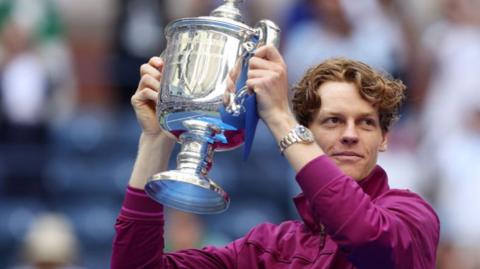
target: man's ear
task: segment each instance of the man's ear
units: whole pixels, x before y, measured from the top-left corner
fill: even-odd
[[[382,141],[380,145],[378,150],[380,151],[378,152],[385,152],[387,150],[388,146],[388,133],[383,133],[382,136]]]

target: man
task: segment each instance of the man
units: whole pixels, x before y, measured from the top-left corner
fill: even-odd
[[[142,190],[148,176],[165,169],[174,142],[159,127],[155,114],[155,106],[163,62],[155,57],[141,67],[141,79],[137,91],[131,99],[143,132],[140,139],[139,151],[122,209],[116,225],[117,234],[114,241],[112,268],[236,268],[240,269],[275,268],[434,268],[439,232],[439,221],[433,209],[416,194],[403,190],[389,190],[386,173],[376,163],[378,152],[386,149],[388,132],[404,94],[405,85],[377,73],[363,63],[342,59],[330,60],[310,70],[296,88],[293,100],[294,116],[289,107],[285,63],[275,47],[266,46],[259,49],[250,61],[247,84],[256,94],[259,114],[280,145],[280,149],[297,173],[296,179],[304,192],[294,199],[303,221],[287,221],[277,225],[267,223],[258,225],[246,235],[222,248],[210,247],[163,254],[163,207],[149,199]],[[229,89],[233,90],[233,82],[229,80]]]

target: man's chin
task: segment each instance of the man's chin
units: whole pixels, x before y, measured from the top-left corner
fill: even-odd
[[[357,166],[349,164],[339,164],[337,163],[338,166],[342,172],[351,177],[355,180],[358,181],[359,181],[364,178],[363,177],[361,174],[361,171]]]

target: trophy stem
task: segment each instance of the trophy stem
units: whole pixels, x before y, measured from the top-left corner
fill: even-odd
[[[220,128],[214,124],[199,120],[185,120],[183,123],[188,130],[180,135],[181,150],[177,157],[177,169],[163,172],[154,175],[149,180],[145,188],[145,190],[150,197],[160,203],[180,210],[200,214],[210,214],[222,212],[228,208],[230,199],[224,190],[214,182],[208,178],[207,174],[211,167],[213,158],[215,138],[216,135],[221,132]]]
[[[202,124],[199,125],[197,120],[191,120],[191,122],[187,121],[183,124],[187,125],[188,131],[182,134],[179,139],[181,144],[181,148],[180,152],[177,156],[177,169],[182,170],[192,170],[193,173],[206,176],[212,165],[214,149],[213,144],[214,140],[213,138],[219,131],[219,129],[214,129],[210,126]]]

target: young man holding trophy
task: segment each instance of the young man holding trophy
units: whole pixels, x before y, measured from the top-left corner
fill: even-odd
[[[287,221],[280,224],[260,224],[243,237],[222,248],[208,247],[169,253],[163,253],[163,206],[150,199],[143,191],[147,178],[159,171],[165,170],[175,141],[163,131],[158,122],[155,110],[164,63],[161,58],[155,57],[141,67],[141,81],[131,100],[142,129],[138,154],[122,209],[116,225],[117,234],[115,238],[111,268],[370,268],[434,268],[439,234],[439,221],[433,209],[420,196],[408,191],[389,188],[385,171],[376,164],[378,152],[386,150],[388,130],[395,119],[404,94],[405,85],[381,74],[360,62],[344,59],[329,60],[309,70],[294,90],[292,113],[288,103],[287,68],[277,49],[272,46],[262,46],[249,61],[247,87],[256,94],[259,115],[271,131],[283,153],[297,173],[296,179],[303,193],[294,199],[302,221]],[[234,91],[233,78],[228,81],[228,91]]]
[[[165,31],[168,43],[162,57],[154,57],[140,67],[141,79],[131,101],[142,130],[137,157],[120,214],[117,220],[110,268],[136,269],[141,268],[246,269],[301,268],[388,268],[417,269],[434,268],[439,235],[439,221],[431,206],[416,194],[405,190],[389,189],[386,172],[376,164],[378,152],[386,150],[389,129],[396,118],[406,88],[403,84],[379,73],[363,63],[346,59],[331,59],[309,70],[294,90],[292,112],[288,98],[287,68],[277,48],[279,28],[270,21],[262,20],[253,28],[244,24],[238,8],[239,0],[225,0],[224,4],[205,17],[180,19],[170,24]],[[296,179],[303,192],[293,200],[303,221],[286,221],[277,225],[267,223],[259,224],[243,237],[223,247],[209,247],[164,253],[164,205],[199,214],[218,213],[228,208],[229,197],[207,174],[211,166],[213,151],[237,148],[244,140],[248,150],[258,115],[268,127],[282,152],[296,172]],[[165,171],[176,139],[182,145],[177,160],[177,169]]]

